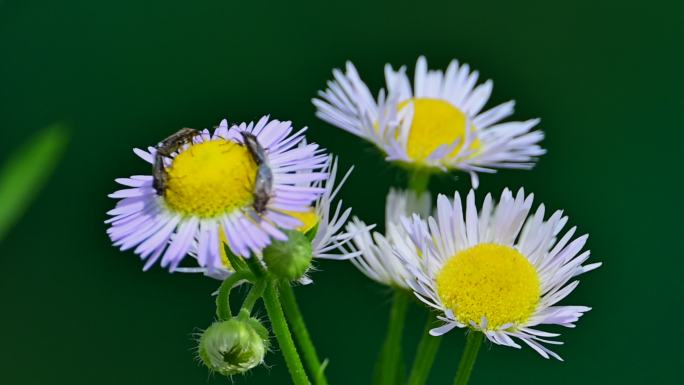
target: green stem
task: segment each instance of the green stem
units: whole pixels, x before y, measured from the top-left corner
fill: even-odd
[[[435,358],[439,348],[442,337],[440,336],[433,336],[428,333],[433,326],[433,317],[429,313],[426,326],[419,344],[408,382],[408,385],[424,385],[427,380]]]
[[[304,361],[314,379],[314,383],[318,385],[327,385],[328,383],[324,373],[324,368],[321,363],[307,329],[291,285],[285,281],[281,281],[279,287],[279,291],[281,295],[282,306],[298,345],[301,349]]]
[[[253,307],[258,299],[262,297],[265,287],[267,283],[267,278],[259,278],[250,290],[243,303],[241,310],[246,310],[247,314],[251,314]]]
[[[271,280],[266,286],[263,297],[264,304],[266,308],[271,324],[272,328],[277,340],[294,384],[297,385],[310,385],[309,381],[293,341],[279,300],[275,282]]]
[[[454,382],[454,385],[466,385],[468,382],[478,354],[484,336],[481,332],[469,331],[466,339],[466,343]]]
[[[430,178],[430,174],[429,170],[417,168],[410,171],[408,184],[408,188],[419,194],[424,192],[427,190]]]
[[[216,300],[216,314],[219,320],[226,320],[232,317],[232,313],[230,309],[229,297],[231,289],[241,280],[248,279],[248,275],[242,272],[236,272],[227,278],[221,283]]]
[[[409,296],[403,291],[398,289],[394,293],[386,337],[376,366],[373,383],[379,385],[396,385],[401,381],[403,368],[402,362],[401,343],[402,334],[405,322]]]

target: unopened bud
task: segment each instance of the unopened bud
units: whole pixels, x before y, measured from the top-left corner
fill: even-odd
[[[263,363],[269,345],[268,336],[268,331],[254,318],[243,319],[234,318],[225,321],[216,322],[206,329],[200,338],[198,351],[200,359],[208,368],[221,374],[227,376],[243,373]]]
[[[281,241],[275,240],[263,250],[263,258],[270,273],[277,277],[290,281],[301,278],[308,269],[312,260],[312,248],[311,241],[303,234],[297,231],[286,231],[288,238],[286,241]]]

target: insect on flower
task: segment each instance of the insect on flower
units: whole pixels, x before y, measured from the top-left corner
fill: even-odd
[[[328,155],[314,143],[306,143],[303,135],[304,129],[294,133],[290,122],[273,121],[267,115],[256,122],[236,124],[230,127],[225,119],[214,131],[184,129],[147,150],[135,149],[135,153],[152,166],[154,175],[137,175],[127,178],[118,178],[116,182],[126,187],[108,195],[118,201],[115,208],[109,211],[108,234],[115,245],[123,250],[133,249],[145,262],[145,270],[159,262],[162,267],[175,271],[186,256],[196,253],[199,266],[211,271],[224,267],[222,251],[226,245],[236,255],[247,257],[259,253],[274,239],[283,240],[288,239],[283,230],[297,229],[303,223],[287,212],[306,212],[323,193],[323,189],[311,188],[312,184],[328,178]],[[245,131],[255,136],[263,150],[254,147],[255,153],[264,155],[258,162],[269,165],[256,188],[259,167],[240,133]],[[253,209],[255,200],[265,203],[261,213]],[[259,190],[261,198],[255,198],[255,190]]]
[[[265,150],[258,141],[255,135],[244,131],[241,133],[244,143],[258,167],[254,188],[254,198],[253,207],[256,212],[262,214],[265,210],[273,188],[273,173],[267,162],[267,158]]]
[[[192,142],[193,138],[200,133],[196,130],[191,128],[183,128],[162,141],[156,146],[156,150],[153,168],[153,186],[157,194],[161,196],[164,195],[168,179],[168,175],[164,163],[164,158],[169,157],[183,146]]]

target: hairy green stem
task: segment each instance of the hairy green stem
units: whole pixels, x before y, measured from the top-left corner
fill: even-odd
[[[248,314],[251,314],[253,307],[258,299],[262,297],[265,288],[267,283],[267,279],[263,277],[258,279],[257,279],[255,284],[250,290],[243,303],[241,310],[246,310]]]
[[[430,177],[431,176],[429,170],[425,169],[417,168],[410,171],[409,176],[408,185],[408,189],[409,189],[419,194],[425,192],[428,188]]]
[[[297,343],[302,353],[304,361],[316,385],[327,385],[328,382],[325,376],[324,370],[306,326],[291,285],[285,281],[281,281],[279,285],[279,291],[281,296],[282,306],[291,328]]]
[[[248,279],[249,275],[242,272],[236,272],[224,280],[220,285],[216,299],[216,314],[219,320],[226,320],[232,317],[232,313],[230,309],[229,297],[231,289],[241,280]]]
[[[408,381],[408,385],[424,385],[426,382],[438,351],[442,337],[429,335],[429,331],[433,326],[434,319],[430,313],[428,316],[424,332],[420,341]]]
[[[483,333],[470,330],[466,338],[466,343],[454,382],[454,385],[466,385],[469,380],[484,336]]]
[[[297,385],[310,385],[309,381],[289,330],[285,316],[279,299],[275,281],[270,280],[266,286],[263,296],[263,300],[270,320],[272,328],[277,340],[294,384]]]
[[[402,290],[396,289],[393,297],[386,337],[378,360],[376,366],[373,383],[377,385],[396,385],[402,380],[404,367],[403,367],[401,343],[409,299],[408,295]]]

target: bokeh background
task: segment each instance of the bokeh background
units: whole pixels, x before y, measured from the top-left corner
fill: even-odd
[[[210,295],[218,283],[200,276],[167,273],[158,268],[143,274],[138,257],[112,248],[105,234],[105,213],[114,203],[105,196],[116,188],[113,178],[148,172],[148,166],[132,154],[131,147],[151,145],[181,127],[211,127],[225,117],[234,122],[255,120],[264,114],[310,128],[309,137],[340,156],[343,167],[357,166],[341,197],[369,222],[382,221],[387,188],[405,183],[398,170],[388,169],[381,156],[361,140],[317,120],[310,100],[331,76],[331,70],[351,59],[374,90],[381,86],[384,62],[412,67],[420,54],[426,55],[431,67],[444,68],[453,57],[470,64],[495,83],[491,105],[515,98],[518,120],[541,116],[547,151],[533,171],[506,171],[483,177],[479,193],[523,186],[551,209],[563,208],[581,231],[590,233],[589,249],[605,266],[587,276],[566,303],[594,306],[574,330],[563,330],[565,345],[557,349],[566,362],[546,361],[527,348],[521,351],[490,345],[482,350],[471,384],[682,384],[682,286],[681,188],[684,116],[683,9],[674,2],[576,1],[569,2],[503,1],[280,2],[84,1],[0,0],[0,162],[41,128],[59,121],[70,127],[70,142],[52,177],[22,218],[0,244],[0,384],[222,384],[230,380],[211,376],[193,360],[193,333],[211,323],[215,306]],[[389,301],[389,291],[367,280],[348,263],[318,262],[314,285],[295,289],[320,353],[331,359],[328,372],[332,384],[368,383],[384,331]],[[445,338],[429,384],[451,384],[464,339],[457,331]],[[283,384],[289,381],[283,360],[275,353],[268,356],[268,365],[234,380],[235,384]],[[408,360],[422,331],[425,313],[417,306],[411,308],[404,350]],[[432,192],[467,191],[470,181],[463,174],[433,181]]]

